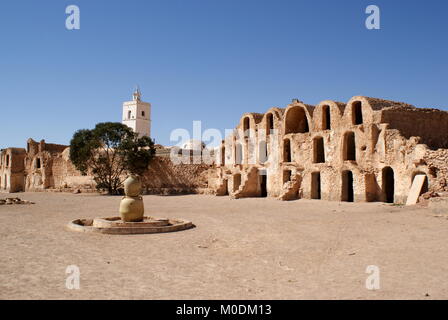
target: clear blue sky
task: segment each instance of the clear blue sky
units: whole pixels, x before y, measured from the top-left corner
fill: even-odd
[[[418,106],[446,108],[447,104],[448,1],[444,0],[326,0],[181,0],[128,0],[124,1],[82,0],[13,0],[0,3],[0,148],[11,146],[24,147],[27,138],[44,139],[48,142],[68,144],[74,130],[91,127],[101,121],[121,121],[121,103],[130,99],[134,84],[140,84],[144,100],[152,103],[153,136],[158,143],[169,145],[170,130],[177,128],[192,128],[192,120],[202,120],[204,128],[233,128],[244,112],[264,112],[272,106],[284,107],[294,97],[312,105],[326,99],[345,102],[354,95],[364,95],[408,102]],[[65,7],[71,4],[77,4],[81,11],[81,30],[69,31],[65,28]],[[366,30],[364,23],[367,15],[363,12],[370,3],[381,8],[381,30]]]

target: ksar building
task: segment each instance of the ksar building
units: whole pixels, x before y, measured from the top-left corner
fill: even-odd
[[[448,191],[446,182],[448,165],[448,113],[437,109],[417,108],[408,104],[380,99],[356,96],[345,104],[327,100],[314,107],[295,100],[285,108],[271,108],[265,114],[247,113],[242,116],[234,134],[226,138],[221,147],[215,173],[210,176],[209,185],[217,195],[229,195],[234,198],[251,197],[276,197],[283,200],[306,198],[336,201],[377,201],[406,203],[412,184],[417,193],[411,196],[416,197],[430,190],[434,192]]]

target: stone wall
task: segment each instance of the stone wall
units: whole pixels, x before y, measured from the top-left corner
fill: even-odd
[[[431,191],[436,192],[448,192],[448,149],[439,149],[437,150],[427,150],[423,158],[422,164],[424,163],[428,169],[428,176],[430,181]]]
[[[155,194],[197,193],[205,192],[208,187],[208,170],[211,169],[211,165],[201,164],[173,164],[168,156],[156,156],[151,162],[148,170],[143,177],[143,188],[146,193]]]
[[[367,97],[357,96],[344,103],[327,100],[316,106],[311,106],[295,100],[285,108],[271,108],[265,114],[253,113],[244,113],[233,134],[223,141],[218,157],[217,173],[211,176],[209,184],[217,195],[228,194],[233,197],[270,196],[285,200],[302,198],[341,201],[380,201],[405,203],[415,174],[426,174],[430,191],[438,190],[436,181],[443,180],[447,164],[444,151],[431,152],[432,148],[446,146],[447,138],[448,112],[432,109],[419,109],[405,103]],[[424,160],[425,155],[438,159],[437,170],[432,170]],[[238,188],[234,187],[236,180]]]
[[[20,191],[24,189],[24,160],[26,153],[25,149],[17,148],[10,148],[0,151],[0,191],[7,192],[16,192]]]
[[[29,191],[86,192],[94,192],[96,184],[92,175],[83,176],[74,166],[69,159],[70,151],[68,146],[48,144],[43,140],[39,142],[29,139],[27,143],[27,150],[10,148],[2,151],[0,159],[4,159],[5,165],[0,164],[0,189],[9,192]],[[145,193],[158,194],[170,194],[187,193],[208,192],[208,171],[212,166],[204,164],[184,164],[174,165],[169,158],[170,151],[158,145],[157,155],[152,161],[143,178],[143,188]],[[7,187],[3,185],[3,180],[8,182]],[[6,166],[6,159],[8,155],[8,166]],[[2,178],[7,176],[7,181]]]
[[[396,108],[386,109],[382,111],[382,122],[389,123],[390,127],[399,130],[404,137],[409,138],[413,136],[420,137],[420,142],[433,149],[444,148],[448,148],[448,113],[444,111],[433,109],[409,107],[405,108]]]

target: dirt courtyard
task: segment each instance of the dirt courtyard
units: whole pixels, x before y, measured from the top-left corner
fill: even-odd
[[[421,207],[401,207],[380,203],[345,203],[305,200],[284,202],[273,199],[249,199],[231,200],[227,197],[219,197],[200,195],[174,196],[144,196],[146,214],[159,217],[182,218],[193,221],[197,228],[174,233],[139,235],[114,235],[86,234],[67,231],[64,225],[76,218],[116,216],[121,198],[86,194],[21,193],[13,195],[37,203],[33,205],[0,205],[0,299],[448,299],[448,219]],[[66,267],[73,264],[80,268],[80,290],[66,289]],[[365,282],[369,274],[365,272],[368,265],[378,266],[380,273],[380,290],[367,290]]]

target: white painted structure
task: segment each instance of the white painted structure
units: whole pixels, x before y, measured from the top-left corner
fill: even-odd
[[[145,136],[150,137],[151,121],[151,104],[146,102],[141,101],[141,93],[138,88],[133,92],[133,101],[128,101],[123,103],[123,108],[122,123],[126,125],[131,128],[134,132],[138,133],[140,137]]]

